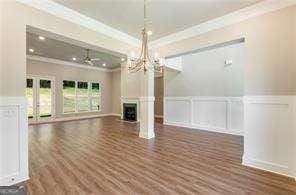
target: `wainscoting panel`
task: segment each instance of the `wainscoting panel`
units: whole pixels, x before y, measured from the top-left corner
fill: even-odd
[[[293,177],[296,177],[295,168],[296,145],[295,112],[295,96],[249,96],[244,98],[245,110],[245,126],[244,149],[243,165],[251,166]]]
[[[189,127],[204,130],[215,131],[219,132],[239,135],[243,135],[243,102],[241,97],[164,97],[164,120],[165,124],[181,126]]]
[[[231,129],[236,132],[238,132],[244,129],[244,104],[242,100],[240,99],[232,99],[232,101],[229,101],[229,108],[230,112],[229,113],[229,117],[227,118],[231,119],[229,123],[230,125],[230,129]]]
[[[15,184],[28,179],[28,128],[26,108],[26,97],[19,97],[15,98],[9,97],[1,97],[0,100],[0,186],[9,185]]]
[[[172,99],[168,98],[165,100],[166,118],[166,119],[172,123],[173,124],[183,126],[190,126],[191,116],[191,103],[190,99],[184,98],[176,98]]]
[[[192,103],[193,103],[192,107],[193,109],[192,122],[193,126],[197,127],[214,127],[212,128],[223,130],[223,131],[227,129],[227,101],[223,100],[203,99],[193,99]]]

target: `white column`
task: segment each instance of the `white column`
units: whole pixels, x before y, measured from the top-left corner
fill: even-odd
[[[155,137],[154,128],[154,99],[155,101],[154,92],[154,72],[150,70],[146,71],[141,77],[141,97],[139,98],[140,102],[140,128],[139,137],[147,139],[150,139]]]

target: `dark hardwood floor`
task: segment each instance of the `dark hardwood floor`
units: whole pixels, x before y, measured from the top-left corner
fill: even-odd
[[[36,194],[150,194],[207,194],[211,195],[222,194],[228,195],[233,194],[248,194],[265,195],[280,194],[285,195],[296,194],[296,182],[290,178],[242,166],[241,161],[243,150],[243,141],[242,137],[163,125],[156,122],[156,138],[151,140],[142,139],[138,137],[138,125],[120,121],[115,117],[100,118],[29,126],[29,149],[30,179],[26,184],[29,194]]]

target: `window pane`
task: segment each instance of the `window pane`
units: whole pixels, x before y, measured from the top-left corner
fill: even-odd
[[[75,112],[75,108],[76,100],[75,102],[76,97],[75,92],[75,81],[63,81],[63,105],[64,113],[71,113]]]
[[[27,112],[28,118],[32,118],[34,117],[33,108],[33,79],[27,79],[26,95],[28,102],[28,108]]]
[[[40,117],[50,117],[51,115],[52,100],[51,95],[51,81],[49,80],[40,80],[39,97],[39,113]]]
[[[97,97],[93,98],[91,100],[91,110],[96,111],[94,110],[99,110],[100,108],[99,102],[99,98]]]
[[[78,111],[87,111],[89,110],[89,106],[88,89],[88,82],[78,82],[77,87],[77,92],[78,100],[77,104],[78,108]]]
[[[89,103],[88,99],[89,101],[88,97],[79,97],[78,100],[78,111],[88,111],[89,109]]]
[[[92,96],[99,96],[100,94],[100,90],[99,83],[92,83],[91,92]]]
[[[83,96],[87,97],[88,95],[88,82],[78,82],[77,95],[79,96]]]

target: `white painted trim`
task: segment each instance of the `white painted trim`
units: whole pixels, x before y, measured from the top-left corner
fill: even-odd
[[[71,62],[61,60],[50,58],[43,57],[34,55],[27,55],[27,59],[32,60],[39,61],[43,62],[56,64],[61,65],[70,66],[78,68],[82,68],[87,69],[100,71],[105,72],[116,72],[121,70],[120,66],[119,68],[111,69],[96,67],[83,64]]]
[[[172,97],[164,97],[164,124],[169,125],[178,126],[196,129],[210,131],[229,134],[244,136],[244,130],[242,129],[233,129],[231,126],[231,103],[236,101],[244,103],[243,102],[243,98],[241,97],[226,97],[206,96],[176,96]],[[195,123],[194,122],[194,112],[193,107],[194,101],[203,101],[224,102],[227,106],[226,112],[225,115],[227,120],[226,123],[226,127],[224,128],[220,127],[203,125]],[[179,122],[169,121],[166,116],[167,115],[166,111],[166,107],[167,101],[184,101],[189,102],[190,108],[189,112],[188,114],[190,118],[189,118],[188,122]]]
[[[270,12],[290,6],[295,5],[296,1],[290,0],[282,0],[278,1],[270,0],[265,0],[265,1],[257,3],[253,5],[239,10],[223,16],[205,22],[195,26],[190,27],[182,31],[177,32],[160,38],[150,43],[152,49],[156,49],[163,46],[179,41],[186,39],[206,33],[227,26],[264,14]]]
[[[242,161],[243,165],[265,170],[268,171],[294,178],[296,180],[295,164],[296,160],[296,124],[296,96],[279,96],[244,96],[245,128],[244,154]],[[285,148],[281,149],[290,152],[281,158],[285,158],[283,164],[278,164],[284,159],[273,159],[277,156],[276,151],[264,152],[256,153],[256,148],[254,148],[255,143],[258,143],[258,139],[254,144],[253,141],[255,136],[257,139],[258,133],[262,138],[261,142],[267,144],[265,138],[274,140],[277,139],[276,144],[280,145],[285,144]],[[251,119],[255,111],[264,117],[268,117],[272,113],[265,112],[269,109],[274,112],[274,108],[279,108],[277,107],[284,108],[284,111],[277,111],[278,116],[273,114],[272,122],[274,128],[272,132],[272,127],[263,125],[258,121]],[[280,130],[286,132],[281,139],[276,138],[281,134],[274,133]],[[262,109],[264,113],[260,114],[260,110],[250,111],[252,105],[252,108]],[[272,142],[263,147],[272,147],[274,143]],[[284,114],[284,120],[282,117],[278,117]]]
[[[82,14],[72,9],[66,7],[62,5],[51,0],[16,0],[19,2],[35,8],[56,16],[68,21],[82,26],[115,39],[126,43],[135,46],[140,46],[140,41],[137,39],[112,27]]]
[[[18,146],[19,146],[17,150],[19,151],[18,158],[19,159],[18,164],[18,168],[17,172],[13,172],[8,174],[8,175],[3,176],[3,174],[0,179],[0,186],[4,186],[13,185],[17,183],[19,183],[29,179],[29,175],[28,154],[28,130],[27,107],[27,100],[25,96],[23,97],[0,97],[0,107],[6,107],[8,110],[8,114],[16,114],[18,122],[18,128],[19,129],[15,130],[19,132],[19,137],[14,138],[18,140]],[[8,108],[17,106],[18,113],[15,113]],[[0,129],[0,131],[4,130],[1,124]],[[0,161],[4,160],[6,159],[0,158]],[[7,148],[7,150],[11,149],[12,148]],[[10,129],[11,131],[14,129]]]
[[[155,49],[162,46],[175,42],[190,38],[217,29],[236,23],[246,20],[250,18],[262,15],[266,13],[290,6],[295,5],[296,2],[292,0],[283,0],[277,1],[269,0],[265,0],[265,1],[257,3],[248,7],[239,10],[228,14],[186,29],[182,31],[176,32],[166,36],[160,38],[150,43],[151,49]],[[17,0],[17,1],[27,5],[41,10],[54,15],[63,19],[103,34],[115,39],[137,47],[140,46],[140,40],[105,24],[82,14],[72,9],[66,7],[62,5],[51,0],[45,0],[41,1],[35,0]]]
[[[86,119],[97,118],[109,116],[120,116],[120,114],[112,113],[108,113],[110,114],[101,114],[93,115],[81,116],[65,117],[56,118],[50,121],[45,121],[33,122],[29,123],[29,125],[38,124],[48,123],[61,122],[67,121],[80,120]]]
[[[139,101],[142,102],[154,102],[155,101],[155,97],[153,96],[145,96],[147,97],[141,96],[143,97],[139,97]]]
[[[289,167],[280,165],[280,164],[271,163],[266,161],[264,161],[257,159],[252,159],[248,158],[244,155],[243,154],[242,163],[245,167],[246,166],[252,167],[258,169],[264,170],[270,172],[271,172],[282,175],[293,178],[295,179],[296,177],[290,174],[290,172]]]
[[[121,117],[121,114],[119,113],[110,113],[110,116],[114,116]]]
[[[207,126],[197,125],[193,125],[186,123],[172,122],[168,121],[164,121],[164,124],[167,125],[182,127],[194,129],[207,131],[220,133],[227,134],[242,136],[244,136],[244,134],[243,130],[231,130],[225,131],[225,129],[223,128],[216,127],[210,126],[212,127]]]

